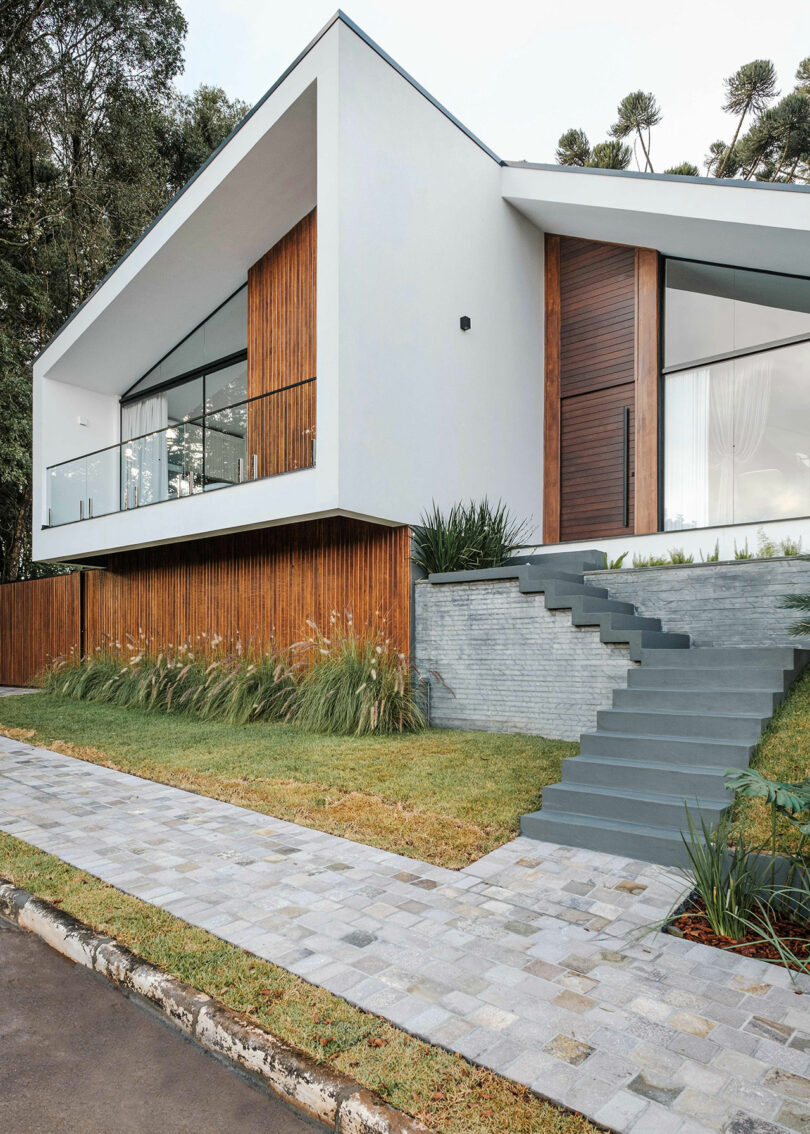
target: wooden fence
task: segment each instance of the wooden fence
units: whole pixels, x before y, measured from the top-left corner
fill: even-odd
[[[81,648],[81,574],[75,573],[0,585],[0,685],[25,686],[52,660]]]

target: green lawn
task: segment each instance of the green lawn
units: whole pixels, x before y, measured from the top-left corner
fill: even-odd
[[[577,753],[577,744],[528,736],[438,730],[384,737],[330,737],[273,724],[237,726],[68,699],[44,693],[0,699],[0,731],[25,735],[35,742],[88,760],[238,804],[348,838],[449,867],[459,868],[512,838],[517,833],[520,815],[539,806],[542,786],[559,781],[562,758]]]
[[[795,782],[810,776],[810,668],[796,682],[785,700],[777,711],[752,760],[752,766],[770,779]],[[733,830],[754,844],[771,844],[770,811],[760,799],[742,799],[737,807]],[[798,832],[785,820],[779,819],[779,832],[786,848],[795,848],[798,842]]]

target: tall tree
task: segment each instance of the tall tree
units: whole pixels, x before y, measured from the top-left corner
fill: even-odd
[[[715,176],[722,177],[728,162],[735,148],[741,129],[747,115],[752,113],[761,114],[777,94],[775,67],[770,60],[758,59],[745,64],[724,81],[726,97],[722,107],[726,112],[738,115],[736,126],[732,139],[717,167]]]
[[[662,120],[661,111],[652,93],[639,90],[629,94],[622,100],[617,109],[617,119],[609,132],[615,139],[624,139],[635,134],[644,154],[646,171],[654,172],[650,154],[650,130]]]
[[[188,173],[191,161],[202,160],[227,134],[244,108],[209,88],[184,100],[172,85],[181,68],[186,23],[177,0],[0,0],[0,422],[0,569],[5,580],[35,572],[30,560],[31,404],[30,363],[36,353],[155,216]]]

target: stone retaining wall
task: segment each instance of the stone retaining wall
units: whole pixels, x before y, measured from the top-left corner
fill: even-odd
[[[436,669],[453,693],[431,678],[431,722],[433,726],[503,732],[521,732],[577,741],[581,732],[595,728],[597,710],[611,706],[613,687],[624,685],[630,664],[628,647],[601,644],[598,629],[572,627],[570,611],[547,611],[542,594],[520,594],[517,579],[437,585],[422,580],[415,585],[414,616],[415,661],[423,676]]]
[[[798,640],[790,635],[789,627],[797,618],[796,612],[778,608],[778,601],[782,595],[810,592],[810,561],[796,558],[775,558],[712,564],[676,565],[661,567],[587,572],[586,582],[607,588],[611,598],[634,603],[640,615],[660,618],[666,631],[689,633],[696,646],[755,645],[808,645],[810,640]]]

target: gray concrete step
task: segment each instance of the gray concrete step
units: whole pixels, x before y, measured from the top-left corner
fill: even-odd
[[[714,827],[732,800],[703,799],[693,796],[682,797],[613,787],[560,783],[543,788],[542,808],[545,813],[572,813],[631,823],[642,823],[650,827],[670,828],[677,833],[687,825],[686,807],[695,823],[699,823],[701,817]]]
[[[572,609],[574,598],[581,597],[588,597],[609,599],[608,593],[605,588],[595,587],[586,584],[558,583],[551,581],[545,585],[545,604],[548,609]]]
[[[732,668],[693,666],[676,666],[668,658],[669,664],[652,666],[648,664],[634,667],[628,670],[627,688],[665,688],[669,690],[704,690],[708,691],[762,689],[784,692],[791,680],[793,671],[774,666],[739,666]]]
[[[572,607],[571,618],[573,625],[600,626],[605,631],[640,630],[660,631],[661,623],[659,619],[644,617],[634,614],[609,610],[602,612],[580,612]]]
[[[599,851],[669,865],[685,865],[686,855],[680,833],[667,828],[658,828],[573,813],[548,812],[541,810],[523,816],[521,820],[521,834],[531,838]]]
[[[600,640],[606,644],[628,644],[630,656],[633,661],[640,661],[644,653],[668,655],[690,649],[690,640],[688,635],[651,630],[612,630],[600,629]]]
[[[693,765],[622,759],[617,757],[581,754],[574,757],[565,758],[562,763],[562,782],[566,783],[618,788],[654,794],[660,793],[689,799],[698,798],[711,798],[729,804],[730,794],[725,785],[724,776],[725,766],[707,767],[703,765]]]
[[[627,709],[607,709],[597,712],[597,730],[629,734],[654,736],[707,738],[721,740],[744,741],[755,745],[770,720],[770,715],[760,716],[752,714],[709,712],[670,711]]]
[[[793,647],[783,646],[753,647],[693,647],[689,652],[675,659],[668,657],[664,660],[661,654],[654,650],[644,653],[641,658],[642,664],[653,667],[664,665],[680,666],[715,667],[773,666],[793,669],[796,663],[796,651]]]
[[[613,706],[618,709],[661,710],[699,713],[717,711],[724,713],[752,713],[770,717],[784,696],[783,692],[770,689],[713,689],[709,688],[677,689],[649,687],[639,688],[618,688],[613,691]],[[655,672],[671,672],[656,670]]]
[[[599,730],[581,735],[581,750],[583,754],[665,763],[670,762],[711,767],[747,767],[754,749],[755,744],[740,741],[672,736],[630,734],[606,730]]]

